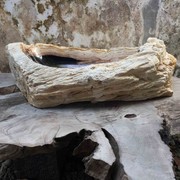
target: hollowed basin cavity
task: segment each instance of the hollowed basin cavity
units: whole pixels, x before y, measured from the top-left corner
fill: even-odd
[[[108,49],[110,50],[104,49],[98,49],[78,48],[68,47],[52,45],[53,44],[42,44],[28,45],[22,44],[22,49],[24,53],[30,57],[33,61],[47,66],[65,68],[73,68],[85,66],[92,64],[105,63],[107,63],[121,60],[133,54],[138,52],[138,48],[124,48]]]
[[[34,56],[30,56],[32,59],[34,61],[43,65],[44,65],[52,67],[65,68],[76,68],[84,66],[87,66],[88,64],[83,63],[78,60],[74,59],[75,58],[63,57],[51,55],[45,55],[41,57]]]

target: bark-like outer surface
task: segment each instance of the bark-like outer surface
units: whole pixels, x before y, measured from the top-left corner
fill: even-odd
[[[28,46],[21,43],[12,43],[7,46],[7,50],[9,57],[10,68],[16,79],[17,85],[27,99],[29,103],[36,107],[42,108],[55,106],[74,102],[87,101],[97,102],[101,101],[120,100],[126,101],[143,100],[163,96],[172,96],[172,75],[177,60],[171,55],[166,52],[166,48],[163,41],[153,38],[149,38],[145,44],[139,48],[139,53],[136,49],[120,48],[107,50],[105,49],[94,49],[72,48],[53,46],[55,45],[40,44]],[[34,62],[29,57],[29,55],[41,56],[44,55],[57,55],[65,57],[69,57],[88,62],[99,63],[73,69],[71,68],[63,68],[48,67]]]

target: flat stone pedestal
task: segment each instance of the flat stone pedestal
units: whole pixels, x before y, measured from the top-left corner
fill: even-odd
[[[3,160],[22,158],[33,157],[37,155],[52,153],[56,149],[58,156],[63,155],[66,151],[70,153],[72,158],[78,159],[83,161],[76,161],[77,163],[82,162],[85,173],[89,175],[88,177],[100,179],[111,178],[115,180],[120,178],[126,178],[136,180],[150,180],[155,179],[174,180],[173,163],[173,158],[169,148],[162,140],[159,133],[162,128],[163,121],[165,122],[170,136],[175,136],[179,135],[179,127],[180,93],[180,80],[174,77],[173,81],[174,87],[173,86],[174,93],[172,97],[164,98],[160,98],[153,100],[137,102],[110,102],[94,104],[88,103],[77,103],[69,105],[62,105],[55,108],[42,109],[38,109],[30,105],[25,99],[20,92],[4,95],[0,95],[0,159]],[[30,175],[22,178],[37,178]]]

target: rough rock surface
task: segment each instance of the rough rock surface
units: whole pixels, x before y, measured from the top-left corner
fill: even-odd
[[[14,42],[35,43],[39,42],[44,43],[51,43],[60,44],[64,46],[99,48],[105,48],[131,46],[137,46],[141,45],[146,41],[148,37],[157,37],[160,39],[164,40],[169,52],[174,55],[179,59],[180,57],[179,46],[180,28],[180,18],[179,14],[180,10],[180,0],[145,0],[116,0],[112,1],[100,0],[88,0],[60,1],[54,0],[50,1],[46,0],[42,2],[38,0],[31,0],[27,1],[19,0],[0,0],[0,36],[1,40],[0,45],[1,62],[0,71],[8,71],[8,62],[5,53],[5,46],[9,43]]]
[[[89,101],[96,102],[100,101],[121,100],[127,101],[132,100],[143,100],[161,96],[172,96],[172,76],[176,61],[174,57],[166,52],[166,48],[163,41],[153,38],[149,38],[146,44],[145,44],[139,48],[139,52],[124,58],[119,57],[119,53],[122,56],[121,49],[103,50],[99,49],[93,50],[60,47],[44,45],[30,46],[30,48],[26,48],[24,54],[24,45],[21,43],[12,43],[7,46],[11,70],[16,77],[17,85],[32,106],[41,107],[39,108],[50,107],[74,102],[85,101]],[[98,62],[104,61],[109,63],[91,64],[84,67],[72,68],[64,68],[66,69],[45,66],[34,62],[29,56],[33,53],[38,57],[42,55],[45,51],[66,57],[73,57],[78,60],[90,61],[92,59]],[[108,62],[113,60],[117,62]]]

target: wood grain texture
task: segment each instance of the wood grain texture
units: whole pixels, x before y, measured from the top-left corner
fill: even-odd
[[[126,101],[139,100],[143,100],[163,96],[172,96],[172,74],[175,66],[176,60],[175,58],[166,52],[166,48],[163,41],[153,38],[149,38],[146,44],[145,44],[139,48],[139,52],[130,55],[128,55],[135,51],[127,48],[122,48],[110,50],[101,50],[99,49],[91,50],[61,47],[40,44],[28,46],[21,43],[15,43],[7,45],[7,51],[9,55],[9,61],[12,72],[16,78],[17,84],[23,94],[27,99],[29,103],[36,107],[42,108],[49,107],[76,102],[86,101],[97,102],[101,101],[120,100]],[[29,55],[34,55],[40,57],[45,54],[58,55],[68,57],[72,57],[84,61],[90,61],[90,63],[99,63],[77,68],[63,68],[48,67],[34,62],[29,57]],[[108,63],[102,63],[102,61],[106,62]]]
[[[29,105],[20,93],[15,93],[8,95],[0,96],[0,144],[10,144],[18,146],[35,147],[53,143],[55,138],[63,138],[73,133],[77,133],[84,129],[97,132],[103,128],[113,136],[117,142],[120,156],[119,160],[124,167],[125,172],[130,179],[141,180],[148,179],[146,180],[158,179],[169,180],[174,179],[174,174],[172,168],[172,156],[169,149],[160,138],[159,131],[162,128],[161,125],[164,119],[161,115],[162,113],[166,113],[168,105],[179,102],[180,86],[180,79],[174,79],[174,95],[170,97],[140,102],[107,102],[95,104],[85,103],[79,103],[68,105],[62,105],[56,108],[40,109],[35,108]],[[170,122],[174,122],[173,118],[176,122],[176,128],[174,124],[172,127],[178,129],[178,124],[176,114],[180,112],[175,108]],[[7,149],[6,154],[14,154],[11,149]],[[0,155],[6,151],[0,150]],[[159,108],[164,106],[166,103],[166,108]]]

